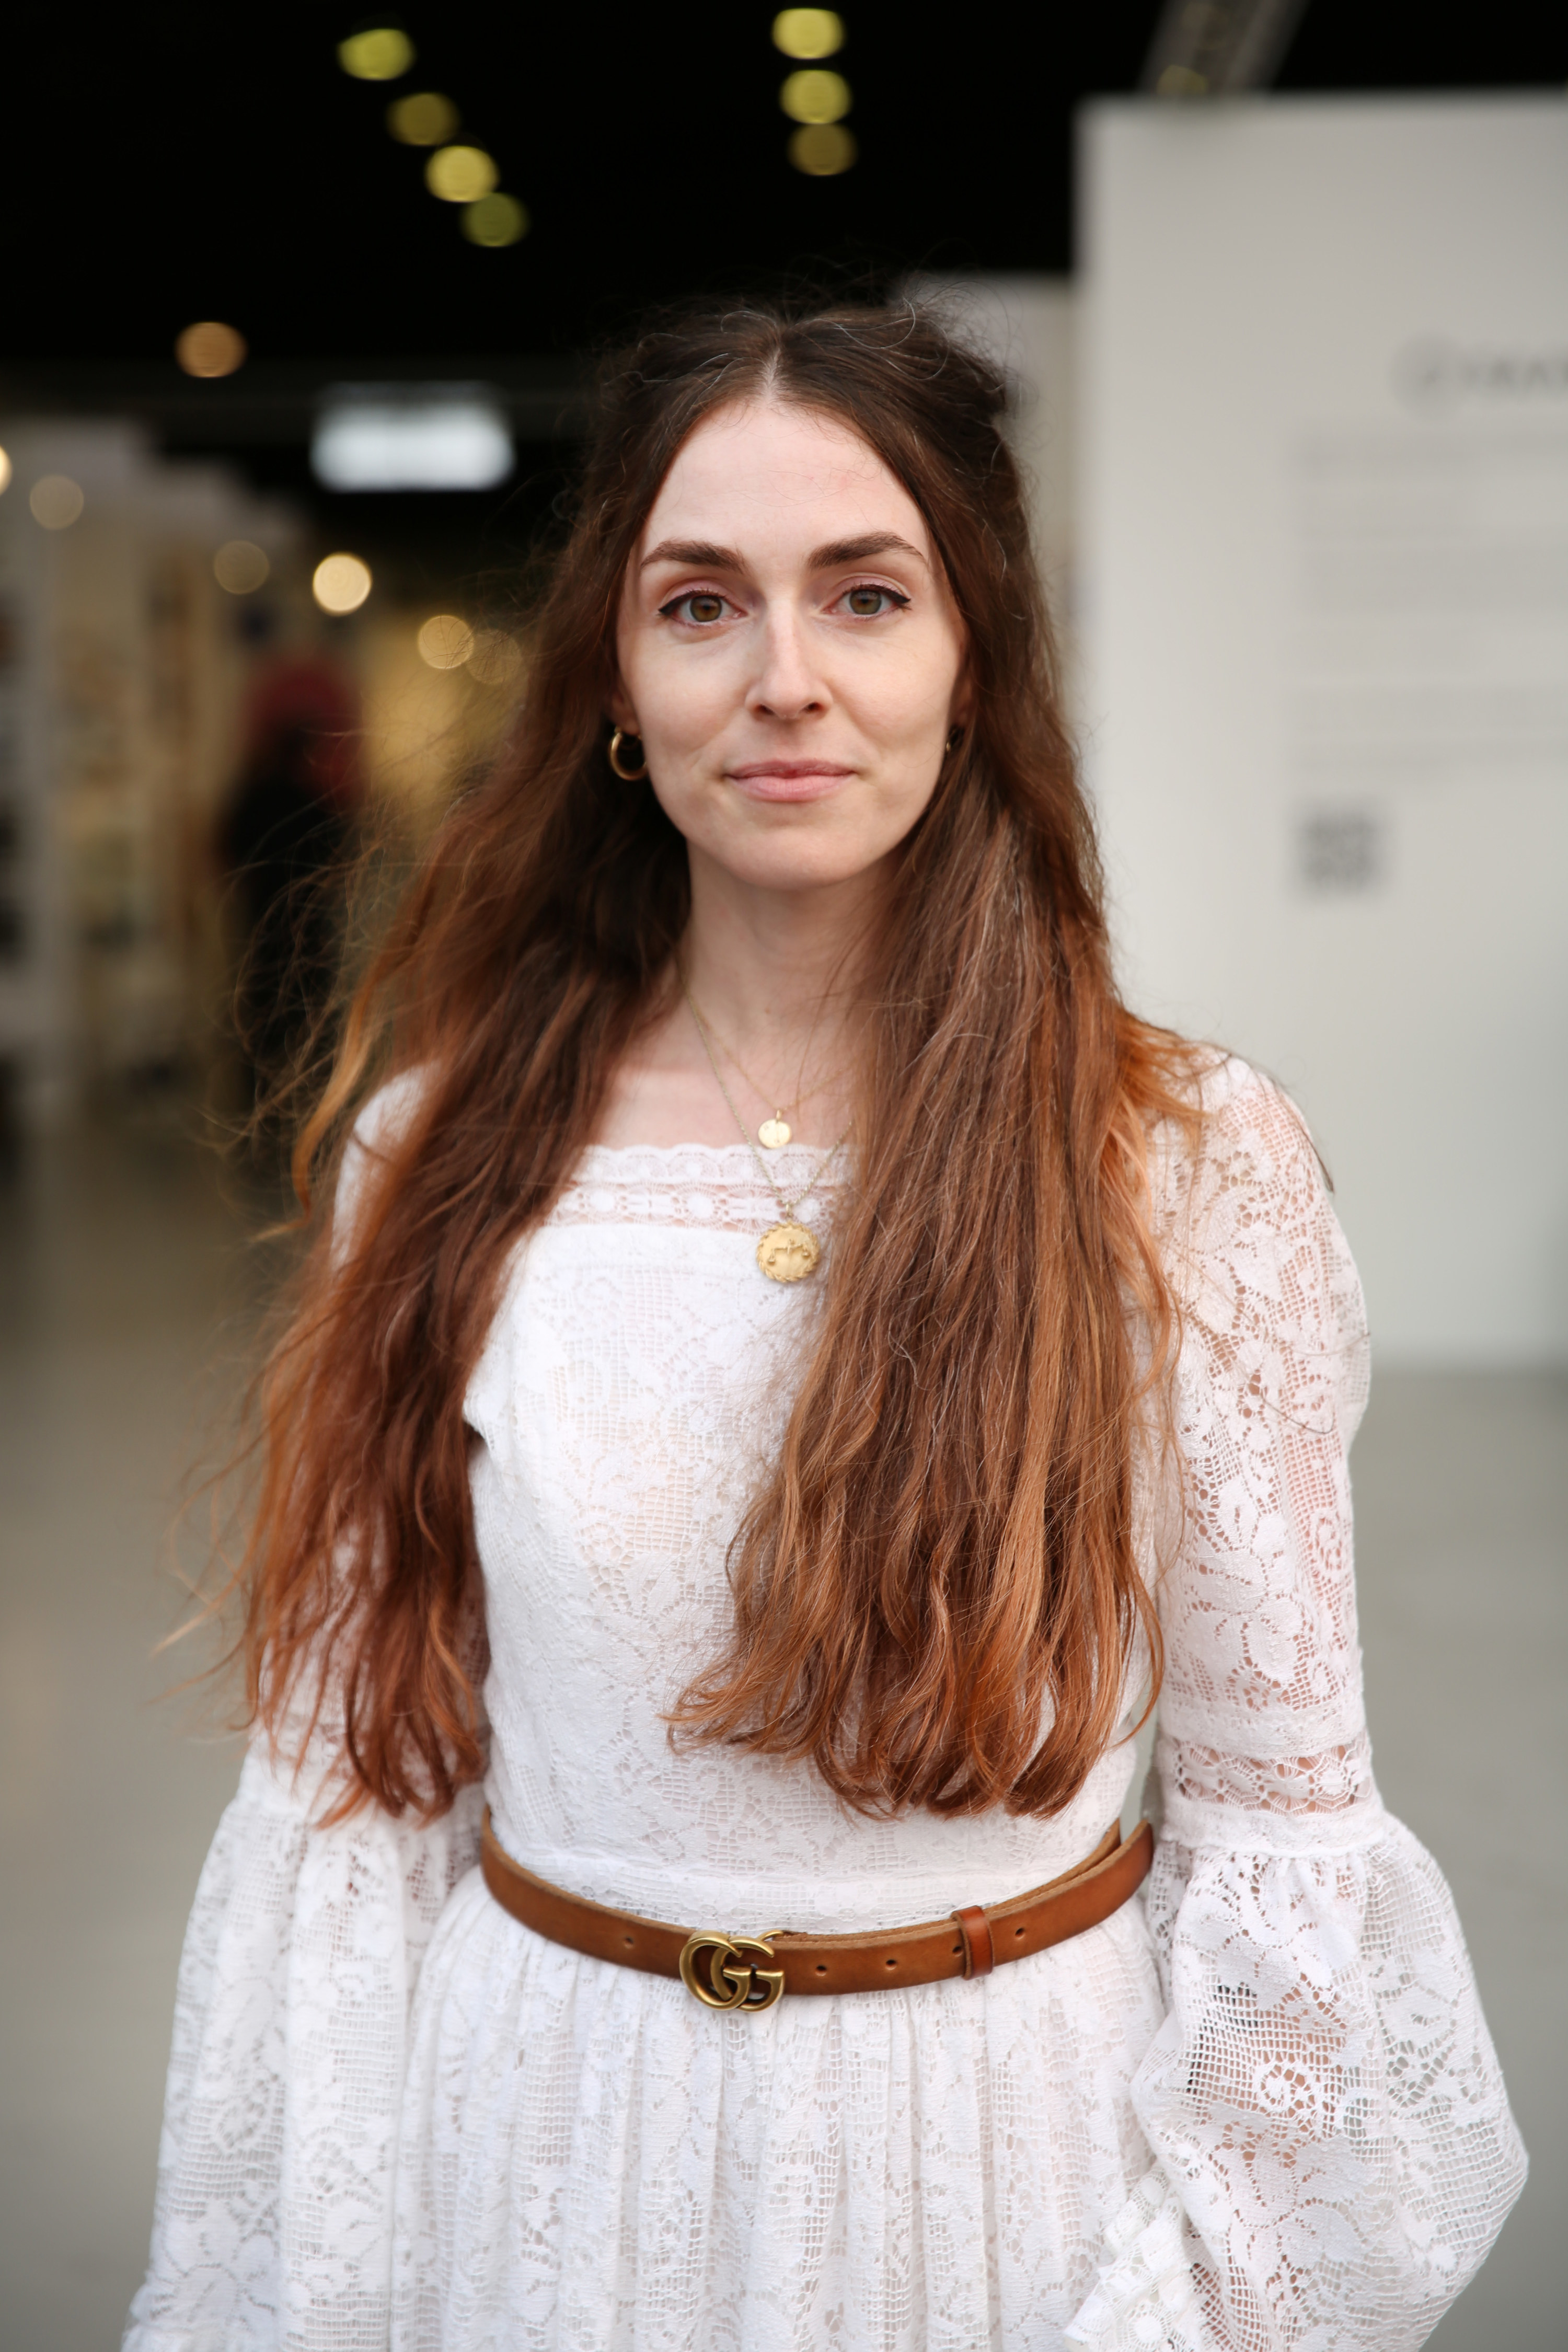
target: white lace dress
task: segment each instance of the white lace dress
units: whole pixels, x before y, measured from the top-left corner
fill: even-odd
[[[1061,2347],[1399,2351],[1419,2344],[1480,2262],[1521,2181],[1524,2164],[1448,1895],[1436,1865],[1378,1801],[1363,1721],[1345,1452],[1363,1402],[1367,1356],[1359,1287],[1310,1150],[1278,1095],[1235,1064],[1212,1083],[1215,1115],[1201,1163],[1163,1167],[1162,1227],[1186,1312],[1178,1401],[1187,1518],[1159,1595],[1169,1651],[1157,1755],[1165,1821],[1147,1891],[1100,1927],[984,1979],[714,2015],[674,1983],[584,1958],[534,1937],[491,1902],[475,1868],[480,1792],[428,1829],[374,1814],[323,1830],[318,1784],[250,1758],[200,1883],[181,1974],[151,2267],[125,2340],[132,2352],[1043,2352]],[[592,1150],[551,1222],[522,1248],[469,1392],[475,1510],[493,1653],[488,1796],[503,1845],[531,1869],[593,1898],[692,1925],[859,1928],[925,1919],[1044,1882],[1089,1852],[1124,1801],[1131,1748],[1114,1747],[1060,1819],[851,1818],[809,1770],[731,1752],[671,1753],[660,1713],[724,1620],[726,1544],[779,1424],[791,1347],[811,1297],[762,1278],[752,1253],[772,1210],[744,1150]]]

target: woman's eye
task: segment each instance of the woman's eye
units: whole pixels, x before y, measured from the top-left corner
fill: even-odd
[[[727,607],[727,600],[714,592],[691,592],[674,600],[661,609],[662,613],[698,625],[711,625],[722,618]]]
[[[864,585],[848,589],[842,601],[848,611],[855,617],[874,618],[904,605],[909,601],[886,587]]]

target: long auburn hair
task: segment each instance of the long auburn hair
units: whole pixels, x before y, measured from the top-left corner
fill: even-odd
[[[483,1773],[483,1600],[471,1520],[463,1395],[516,1244],[546,1216],[595,1130],[618,1056],[665,1006],[689,905],[686,846],[649,790],[618,782],[605,760],[617,606],[624,574],[670,461],[695,426],[726,404],[763,397],[804,404],[853,427],[921,507],[966,630],[973,717],[901,854],[878,960],[849,1198],[836,1221],[819,1315],[777,1461],[731,1545],[732,1631],[671,1710],[672,1735],[807,1761],[854,1808],[1054,1812],[1068,1804],[1114,1734],[1142,1635],[1158,1684],[1159,1627],[1134,1551],[1133,1461],[1146,1398],[1171,1359],[1175,1317],[1149,1223],[1148,1145],[1155,1121],[1195,1118],[1188,1049],[1129,1015],[1113,987],[1095,839],[1064,723],[999,371],[919,308],[843,304],[801,313],[751,304],[662,320],[606,366],[574,522],[538,614],[531,683],[505,755],[449,812],[349,1013],[335,1068],[295,1155],[302,1207],[326,1202],[354,1113],[389,1074],[420,1074],[338,1231],[322,1209],[295,1318],[264,1375],[263,1471],[243,1577],[249,1708],[276,1736],[304,1709],[341,1738],[344,1811],[365,1801],[433,1818]]]

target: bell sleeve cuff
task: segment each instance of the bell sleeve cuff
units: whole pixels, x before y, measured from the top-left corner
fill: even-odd
[[[1229,1807],[1189,1809],[1178,1797],[1166,1822],[1147,1900],[1168,1994],[1168,2013],[1133,2082],[1133,2105],[1157,2164],[1113,2226],[1097,2287],[1068,2332],[1068,2341],[1106,2352],[1262,2352],[1309,2345],[1314,2352],[1415,2352],[1480,2265],[1521,2185],[1526,2167],[1453,1904],[1441,1873],[1415,1838],[1373,1799],[1340,1814],[1238,1817]],[[1223,1815],[1227,1843],[1213,1843],[1207,1811]]]
[[[326,1828],[316,1818],[328,1805],[319,1773],[292,1770],[255,1748],[216,1834],[199,1885],[181,1962],[149,2274],[132,2306],[124,2352],[261,2352],[261,2347],[341,2347],[384,2343],[390,2316],[393,2174],[410,2002],[429,1936],[453,1886],[478,1859],[481,1792],[468,1789],[452,1812],[430,1825],[395,1820],[374,1809]]]

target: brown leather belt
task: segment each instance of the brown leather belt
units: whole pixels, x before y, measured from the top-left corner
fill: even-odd
[[[868,1991],[987,1975],[999,1963],[1019,1959],[1078,1935],[1106,1919],[1135,1893],[1151,1867],[1155,1840],[1147,1820],[1124,1842],[1114,1823],[1091,1855],[1062,1876],[999,1905],[960,1908],[943,1919],[878,1932],[822,1934],[773,1931],[759,1936],[698,1930],[643,1917],[572,1895],[529,1872],[509,1856],[497,1842],[487,1809],[482,1837],[482,1872],[489,1890],[501,1906],[530,1929],[584,1956],[681,1980],[700,2001],[717,2010],[755,2011],[770,2007],[782,1995]]]

